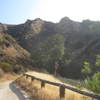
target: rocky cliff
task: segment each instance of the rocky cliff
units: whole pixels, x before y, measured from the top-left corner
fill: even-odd
[[[67,17],[65,17],[61,19],[59,23],[48,22],[43,20],[39,18],[38,18],[34,20],[27,20],[25,23],[17,25],[12,25],[0,24],[0,32],[6,33],[12,36],[17,42],[20,46],[27,50],[31,53],[34,48],[39,48],[41,44],[42,44],[50,37],[55,34],[63,34],[65,38],[64,37],[65,43],[65,51],[67,58],[68,56],[69,63],[70,64],[66,65],[66,70],[63,70],[69,73],[69,74],[64,75],[69,77],[75,74],[77,76],[79,76],[80,71],[82,67],[82,64],[84,60],[89,60],[87,61],[93,62],[94,59],[97,54],[100,54],[100,23],[99,21],[95,21],[85,20],[81,22],[76,22],[72,20]]]

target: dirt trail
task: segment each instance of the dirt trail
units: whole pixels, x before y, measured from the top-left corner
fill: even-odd
[[[21,93],[16,89],[15,90],[13,83],[12,85],[12,81],[10,81],[6,82],[0,83],[0,100],[25,100],[25,98],[21,95],[23,94],[19,94]]]

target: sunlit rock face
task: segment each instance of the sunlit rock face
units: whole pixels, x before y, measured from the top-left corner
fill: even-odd
[[[81,24],[78,22],[73,21],[67,17],[64,17],[64,19],[63,17],[57,25],[59,31],[65,33],[79,32],[80,30]]]
[[[0,33],[2,33],[6,31],[7,31],[7,25],[0,23]]]
[[[26,34],[25,39],[31,38],[31,37],[36,35],[40,33],[42,31],[43,27],[44,21],[38,18],[39,19],[31,20],[27,20],[24,25],[24,28],[26,32],[25,36]]]

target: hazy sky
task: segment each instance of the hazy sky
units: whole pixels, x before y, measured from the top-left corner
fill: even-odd
[[[28,18],[29,19],[41,18],[48,21],[58,22],[61,18],[66,16],[73,20],[78,21],[82,21],[83,19],[98,20],[100,21],[100,0],[0,0],[0,22],[5,23],[7,23],[16,24],[25,22]]]

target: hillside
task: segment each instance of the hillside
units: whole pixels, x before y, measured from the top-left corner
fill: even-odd
[[[16,41],[13,37],[6,33],[0,33],[0,68],[4,70],[4,72],[10,72],[8,71],[13,72],[13,71],[16,72],[20,72],[24,71],[25,68],[22,67],[25,66],[25,61],[27,61],[28,57],[29,59],[30,53],[21,47]]]
[[[0,24],[0,32],[2,32],[6,33],[10,35],[16,40],[18,44],[29,52],[32,53],[32,51],[36,48],[40,48],[41,44],[44,44],[48,39],[50,37],[56,34],[62,34],[64,37],[65,53],[64,57],[65,56],[67,63],[62,66],[59,68],[59,72],[62,76],[74,78],[78,78],[82,76],[81,71],[83,63],[85,60],[89,61],[92,63],[94,63],[95,57],[97,54],[100,54],[100,22],[98,21],[83,20],[82,22],[76,22],[72,20],[67,17],[63,17],[59,23],[48,22],[38,18],[34,20],[27,20],[25,23],[17,25],[14,25]],[[95,71],[95,68],[94,69]]]

